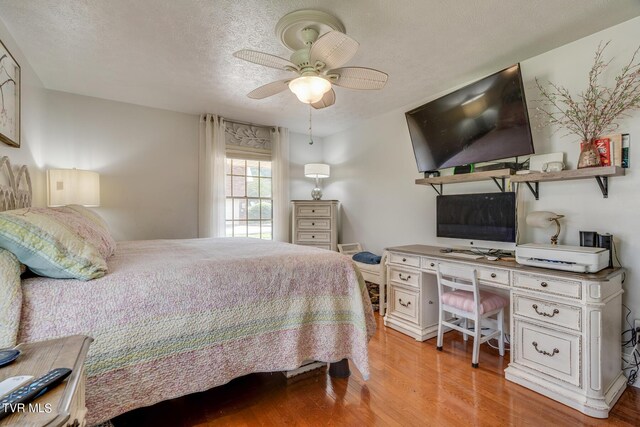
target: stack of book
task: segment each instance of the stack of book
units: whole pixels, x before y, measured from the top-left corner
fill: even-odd
[[[600,154],[601,166],[619,166],[625,168],[629,168],[629,154],[630,138],[629,134],[613,134],[600,137],[594,141],[597,149]]]

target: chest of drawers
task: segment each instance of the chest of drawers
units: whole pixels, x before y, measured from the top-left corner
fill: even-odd
[[[330,250],[337,251],[339,215],[339,202],[335,200],[294,200],[292,203],[292,243],[302,245],[312,246]]]

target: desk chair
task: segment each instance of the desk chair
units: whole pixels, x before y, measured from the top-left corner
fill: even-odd
[[[470,334],[474,341],[472,361],[472,367],[478,368],[479,350],[480,344],[493,338],[497,337],[499,342],[499,354],[504,357],[504,307],[509,304],[508,300],[499,295],[479,290],[477,274],[475,268],[459,265],[454,266],[438,264],[437,272],[439,303],[439,320],[437,340],[437,350],[442,351],[444,326],[462,332],[465,342]],[[456,316],[453,320],[446,319],[445,312]],[[468,320],[473,321],[473,328],[468,328]],[[453,289],[445,293],[445,287]],[[482,331],[487,327],[489,331]],[[493,320],[491,316],[497,316]]]

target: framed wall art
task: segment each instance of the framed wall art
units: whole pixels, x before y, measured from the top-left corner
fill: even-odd
[[[20,66],[2,42],[0,40],[0,141],[15,147],[20,147],[20,114],[21,110],[20,99]]]

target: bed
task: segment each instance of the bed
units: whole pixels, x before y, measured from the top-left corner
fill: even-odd
[[[369,376],[367,344],[375,329],[372,309],[363,279],[348,258],[327,250],[253,239],[222,238],[118,242],[116,253],[107,260],[108,273],[103,277],[88,281],[34,277],[22,280],[18,287],[21,303],[17,333],[17,342],[31,342],[75,334],[86,334],[94,338],[85,366],[87,377],[86,399],[88,425],[99,423],[129,410],[218,386],[240,376],[255,372],[291,371],[310,359],[333,363],[349,358],[365,379]]]

